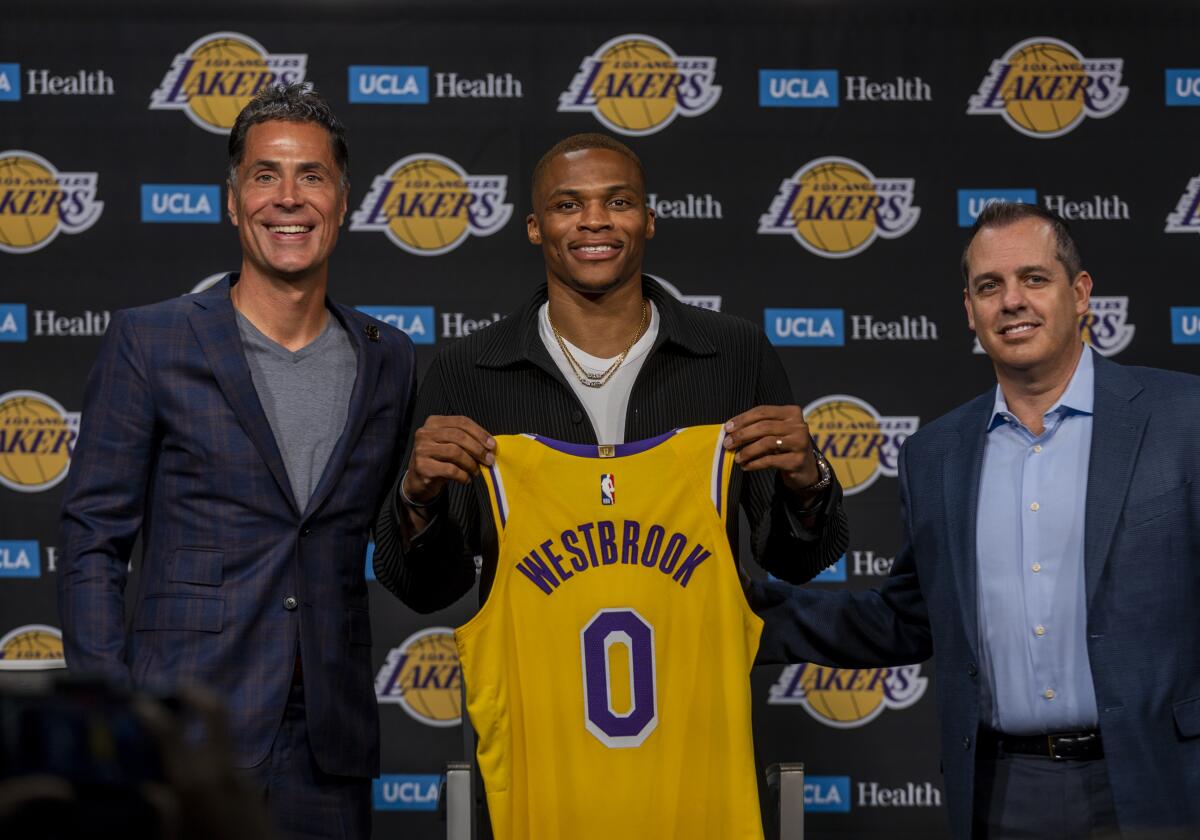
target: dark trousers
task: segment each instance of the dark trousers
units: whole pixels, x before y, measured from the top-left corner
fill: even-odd
[[[305,716],[303,685],[294,684],[290,692],[283,721],[268,756],[258,766],[241,770],[247,783],[264,798],[280,840],[338,840],[359,840],[371,837],[372,787],[370,779],[327,774],[318,767],[309,746]]]
[[[1115,840],[1120,837],[1106,763],[1103,758],[1089,761],[1057,761],[1047,758],[1006,755],[995,758],[978,758],[976,764],[972,836],[976,840],[1018,840],[1038,838],[1058,840]]]

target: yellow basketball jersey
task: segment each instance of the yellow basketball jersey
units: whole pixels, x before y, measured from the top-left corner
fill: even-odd
[[[724,449],[722,426],[685,428],[651,440],[613,446],[582,446],[522,435],[497,437],[495,466],[484,473],[499,538],[498,566],[492,590],[480,612],[456,631],[470,718],[479,736],[478,755],[496,840],[555,838],[610,840],[762,840],[762,832],[752,743],[749,675],[763,626],[746,602],[725,531],[727,488],[733,460]]]

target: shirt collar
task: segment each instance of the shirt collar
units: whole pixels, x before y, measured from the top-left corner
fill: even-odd
[[[1089,346],[1085,346],[1070,382],[1058,401],[1045,412],[1044,417],[1048,417],[1061,409],[1065,413],[1071,413],[1092,415],[1094,407],[1094,368],[1093,351]],[[1011,417],[1015,418],[1009,410],[1002,389],[996,385],[993,412],[986,430],[990,432],[1007,421]]]

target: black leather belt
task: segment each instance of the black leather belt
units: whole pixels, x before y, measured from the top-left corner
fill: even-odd
[[[1057,760],[1093,760],[1103,758],[1103,747],[1099,730],[1055,733],[1040,735],[1010,735],[990,730],[980,729],[976,753],[982,757],[994,758],[1009,755],[1033,756]]]

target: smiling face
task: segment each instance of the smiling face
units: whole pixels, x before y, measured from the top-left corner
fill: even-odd
[[[995,367],[998,376],[1070,377],[1082,349],[1079,319],[1088,310],[1092,279],[1082,271],[1072,279],[1058,258],[1052,226],[1038,218],[1026,218],[1001,227],[985,227],[976,235],[967,253],[968,277],[964,298],[968,321]]]
[[[534,189],[534,212],[527,217],[528,241],[542,248],[549,283],[560,283],[580,293],[591,295],[601,295],[640,277],[646,240],[654,236],[654,213],[647,208],[644,183],[636,163],[623,154],[608,149],[592,148],[562,154],[549,163]]]
[[[236,184],[230,186],[227,205],[231,220],[238,229],[243,251],[242,273],[294,283],[314,277],[323,279],[347,208],[347,198],[341,186],[341,174],[335,161],[329,132],[317,123],[271,120],[253,125],[247,133],[242,162],[238,167]]]

